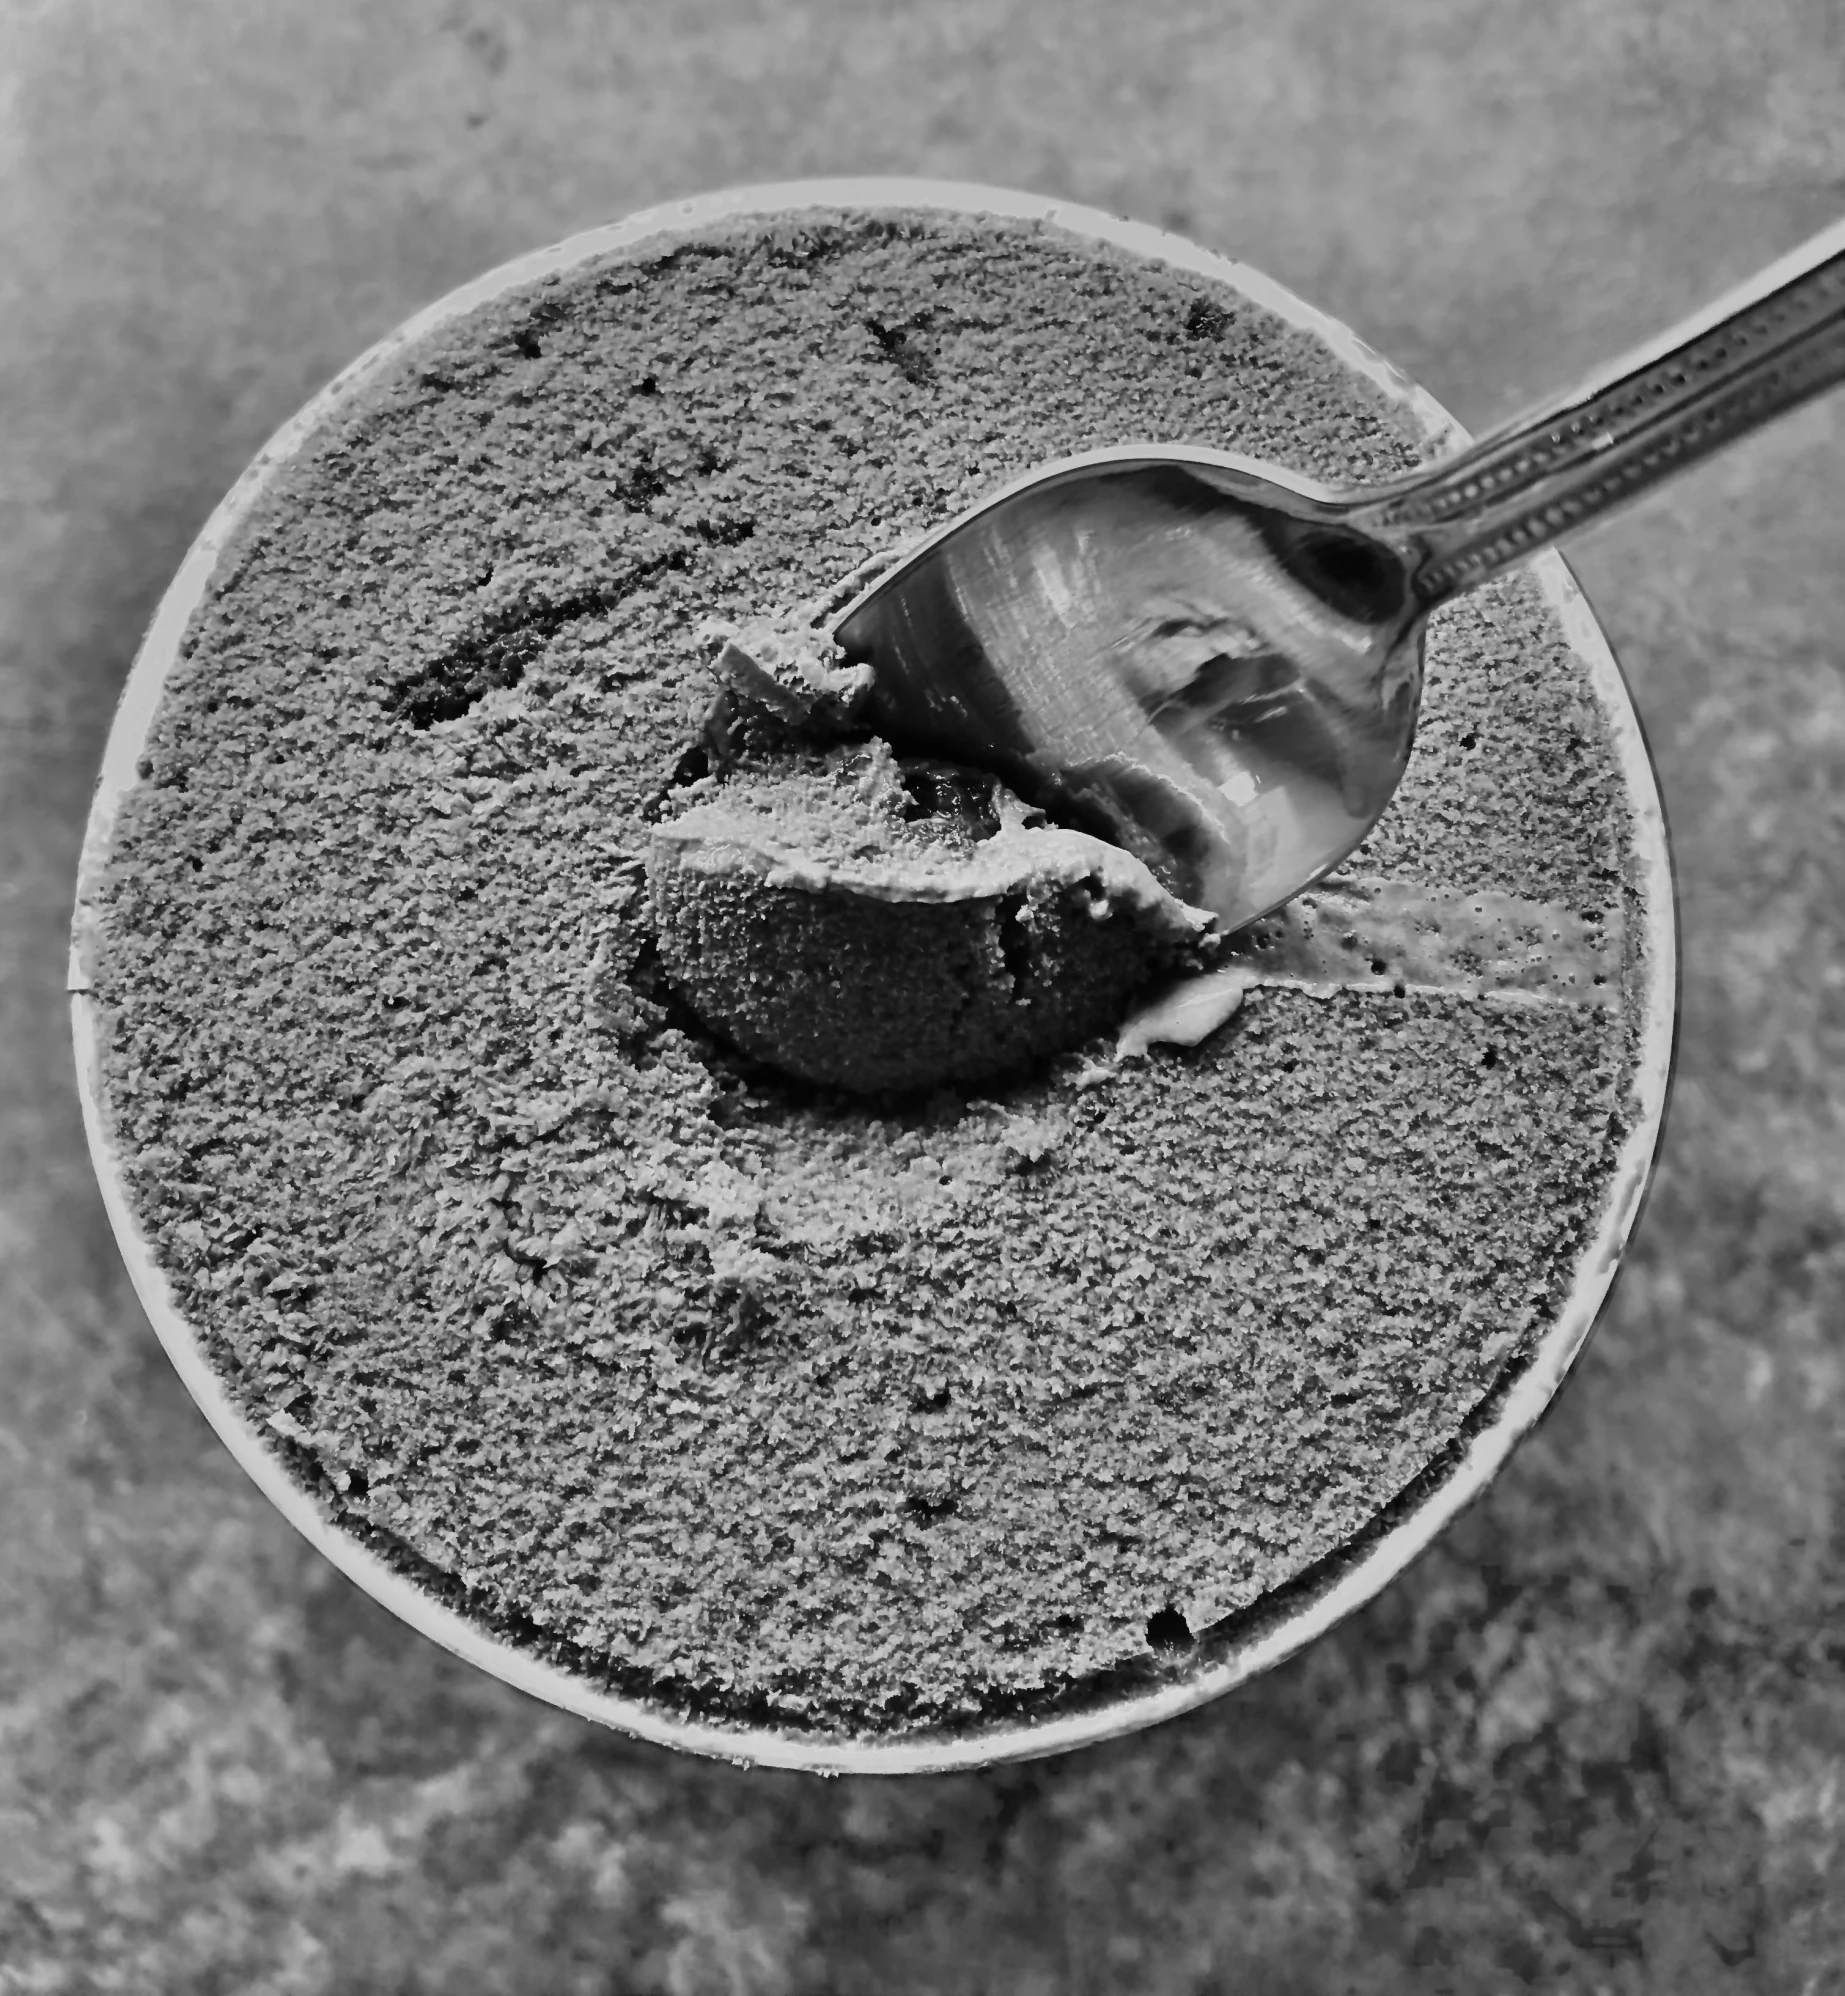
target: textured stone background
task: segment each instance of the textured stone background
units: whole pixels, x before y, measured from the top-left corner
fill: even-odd
[[[1845,25],[1834,0],[1302,0],[1283,9],[1251,0],[654,0],[0,0],[0,1832],[0,1993],[779,1992],[1845,1991],[1845,1551],[1839,1447],[1845,1377],[1845,397],[1807,411],[1607,529],[1577,556],[1650,724],[1676,833],[1687,947],[1682,1065],[1666,1162],[1617,1301],[1567,1394],[1485,1504],[1377,1605],[1294,1664],[1184,1723],[1056,1763],[896,1786],[752,1775],[622,1743],[518,1699],[403,1632],[306,1551],[242,1481],[170,1374],[124,1280],[87,1167],[72,1093],[60,981],[69,888],[93,768],[140,627],[193,531],[260,439],[336,367],[410,308],[513,251],[661,198],[729,181],[868,169],[985,178],[1115,207],[1242,255],[1348,319],[1477,427],[1667,321],[1845,207]]]

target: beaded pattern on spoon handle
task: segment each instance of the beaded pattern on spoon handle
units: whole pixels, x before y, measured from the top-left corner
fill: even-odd
[[[1647,489],[1689,460],[1708,453],[1845,378],[1845,230],[1833,230],[1778,268],[1789,273],[1753,302],[1745,298],[1714,324],[1699,324],[1664,352],[1622,367],[1614,378],[1540,410],[1363,506],[1355,522],[1425,550],[1415,587],[1424,607],[1432,607]]]

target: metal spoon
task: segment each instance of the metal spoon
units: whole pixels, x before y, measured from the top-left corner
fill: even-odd
[[[1321,878],[1362,841],[1389,802],[1406,767],[1420,703],[1425,625],[1432,610],[1845,378],[1845,224],[1838,225],[1582,386],[1445,460],[1383,485],[1341,491],[1228,452],[1153,444],[1103,450],[1036,469],[928,536],[847,605],[830,626],[849,659],[874,669],[867,721],[900,748],[993,767],[1035,800],[1138,854],[1171,891],[1238,929]]]

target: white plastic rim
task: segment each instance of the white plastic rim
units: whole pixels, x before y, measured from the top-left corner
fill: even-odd
[[[1493,1390],[1459,1439],[1346,1548],[1202,1641],[1190,1667],[1064,1712],[892,1739],[827,1737],[736,1722],[692,1720],[666,1706],[617,1695],[503,1640],[439,1601],[329,1519],[227,1392],[174,1299],[134,1213],[100,1082],[97,1009],[89,993],[95,897],[119,804],[129,790],[172,663],[223,549],[270,481],[315,431],[423,336],[505,293],[596,259],[725,222],[812,210],[926,210],[1036,222],[1212,279],[1319,339],[1343,362],[1409,411],[1433,450],[1457,449],[1468,437],[1442,407],[1345,328],[1258,272],[1165,232],[1082,206],[977,184],[906,178],[851,178],[733,187],[647,209],[503,264],[414,315],[347,367],[266,443],[200,532],[158,608],[124,686],[105,751],[80,860],[69,975],[76,1068],[87,1139],[107,1212],[139,1298],[175,1369],[227,1448],[280,1513],[340,1570],[404,1622],[508,1684],[575,1715],[654,1742],[739,1763],[835,1774],[948,1772],[1056,1753],[1140,1729],[1207,1703],[1284,1660],[1375,1596],[1480,1495],[1551,1402],[1593,1329],[1640,1211],[1658,1147],[1674,1056],[1678,967],[1673,884],[1664,816],[1641,727],[1612,652],[1565,562],[1548,552],[1531,567],[1593,689],[1625,783],[1632,828],[1629,884],[1640,921],[1628,940],[1627,1002],[1636,1033],[1629,1127],[1593,1237],[1583,1245],[1570,1298],[1521,1367]]]

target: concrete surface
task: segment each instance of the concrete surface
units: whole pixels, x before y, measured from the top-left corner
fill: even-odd
[[[1616,1304],[1570,1389],[1485,1505],[1374,1608],[1291,1666],[1185,1723],[1057,1763],[905,1786],[827,1784],[683,1762],[551,1716],[407,1636],[310,1555],[242,1482],[170,1375],[123,1279],[80,1144],[60,987],[69,887],[91,775],[138,630],[194,529],[254,447],[322,378],[408,309],[510,252],[666,196],[732,180],[869,169],[987,178],[1121,209],[1245,257],[1347,318],[1477,427],[1657,326],[1835,216],[1845,201],[1845,21],[1833,0],[1301,0],[940,0],[631,0],[0,0],[0,1831],[0,1992],[900,1992],[1845,1991],[1845,1530],[1839,1515],[1845,1368],[1845,399],[1812,408],[1603,531],[1577,557],[1650,724],[1677,837],[1687,948],[1682,1068],[1666,1163]]]

